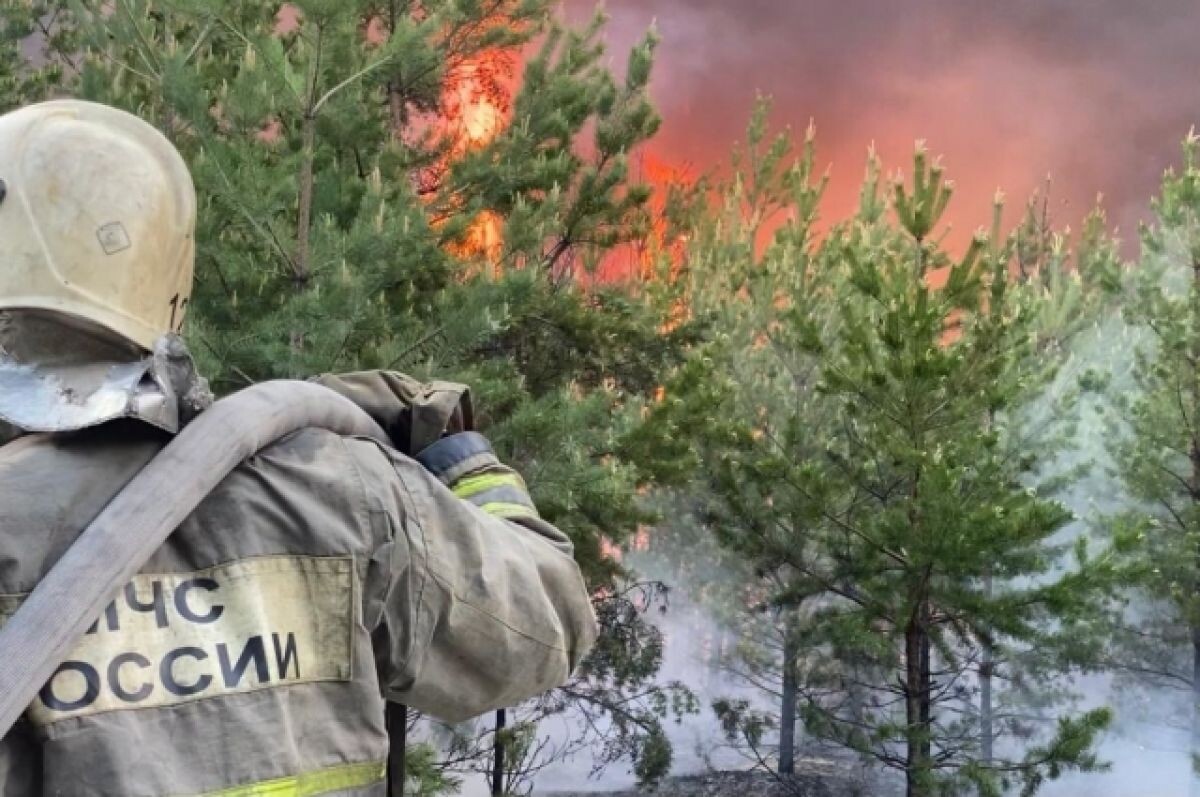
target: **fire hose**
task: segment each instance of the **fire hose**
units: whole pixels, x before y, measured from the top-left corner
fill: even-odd
[[[0,738],[6,735],[118,590],[123,587],[212,490],[244,460],[291,433],[307,428],[321,428],[339,435],[367,437],[390,445],[386,432],[353,402],[325,387],[305,382],[282,380],[255,385],[218,402],[189,424],[143,468],[89,525],[0,630]]]

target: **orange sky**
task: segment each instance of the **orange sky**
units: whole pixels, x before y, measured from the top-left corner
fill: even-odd
[[[811,117],[817,122],[819,156],[834,166],[826,216],[840,216],[853,205],[867,147],[873,141],[890,171],[907,165],[915,139],[926,139],[932,152],[941,156],[958,189],[950,214],[959,240],[990,219],[991,195],[1000,187],[1010,198],[1010,221],[1015,219],[1022,201],[1052,173],[1052,212],[1057,223],[1076,226],[1100,193],[1125,239],[1145,212],[1164,168],[1177,159],[1178,143],[1200,116],[1200,4],[1190,0],[1004,0],[633,0],[607,0],[612,63],[619,68],[629,45],[655,20],[663,40],[653,91],[666,123],[653,149],[662,157],[705,171],[726,162],[730,145],[740,137],[757,91],[776,98],[775,121],[801,131]],[[578,22],[591,13],[593,0],[566,0],[567,17]]]

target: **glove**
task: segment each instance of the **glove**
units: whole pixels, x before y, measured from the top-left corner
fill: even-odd
[[[312,380],[349,399],[369,414],[388,434],[397,450],[411,457],[425,449],[445,435],[467,431],[474,427],[473,412],[469,388],[461,384],[437,381],[424,383],[398,372],[376,370],[345,374],[325,374]]]
[[[529,523],[539,518],[522,477],[500,462],[486,438],[472,430],[473,412],[469,389],[464,385],[446,382],[422,383],[402,373],[383,371],[366,371],[351,374],[323,375],[313,380],[349,399],[365,411],[388,432],[397,450],[415,459],[446,485],[460,498],[475,504],[493,516]]]
[[[417,453],[416,460],[447,486],[458,498],[471,502],[488,514],[510,520],[531,520],[539,518],[522,476],[499,461],[487,439],[479,433],[469,431],[448,435]]]

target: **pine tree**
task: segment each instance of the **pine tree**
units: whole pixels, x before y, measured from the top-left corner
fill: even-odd
[[[599,761],[632,756],[645,779],[660,777],[671,761],[661,718],[686,703],[686,689],[654,685],[662,641],[624,595],[622,568],[602,554],[604,539],[619,544],[649,517],[637,494],[664,466],[660,453],[639,444],[641,408],[696,334],[692,325],[671,324],[671,287],[636,290],[624,285],[591,285],[587,270],[646,232],[649,189],[630,176],[629,156],[659,125],[646,93],[656,40],[652,34],[632,50],[623,81],[609,72],[600,39],[603,17],[577,32],[552,21],[550,0],[298,0],[288,4],[227,0],[119,0],[109,5],[69,2],[54,22],[75,69],[59,70],[42,83],[29,62],[16,66],[6,102],[38,100],[46,88],[127,108],[158,126],[188,159],[200,201],[196,290],[185,332],[206,373],[223,393],[262,379],[371,368],[392,368],[470,383],[477,397],[477,420],[502,457],[526,474],[543,515],[570,534],[607,626],[604,641],[573,685],[517,713],[526,724],[556,711],[614,718]],[[16,11],[4,42],[19,40],[41,6]],[[475,137],[469,116],[481,107],[495,128]],[[518,76],[520,56],[535,39],[540,45]],[[501,238],[499,247],[477,241],[484,226]]]
[[[837,447],[855,501],[866,501],[840,517],[850,538],[851,568],[833,571],[858,588],[840,635],[888,624],[894,646],[882,659],[865,650],[870,667],[898,670],[896,696],[904,698],[903,765],[910,794],[923,794],[968,778],[987,794],[1015,773],[1030,791],[1065,766],[1093,767],[1096,761],[1086,749],[1108,715],[1096,711],[1078,720],[1061,719],[1054,740],[1015,759],[977,748],[974,717],[949,718],[973,697],[963,677],[984,667],[991,676],[1008,664],[1013,675],[1037,675],[1028,653],[1058,649],[1073,624],[1090,618],[1088,598],[1098,576],[1080,543],[1074,568],[1055,578],[1062,557],[1053,537],[1070,518],[1063,507],[1038,495],[1031,483],[1039,451],[1027,425],[1030,388],[1048,376],[1033,349],[1038,315],[1027,292],[1014,289],[1008,273],[1008,252],[978,237],[962,260],[952,263],[930,239],[950,195],[939,168],[917,151],[911,190],[896,182],[892,202],[899,227],[873,241],[852,230],[846,252],[852,298],[844,307],[847,322],[834,363],[824,369],[828,386],[849,418]],[[875,721],[872,744],[901,729]],[[935,269],[945,269],[945,286],[935,291],[928,284]],[[980,741],[990,749],[996,729]]]
[[[721,499],[713,520],[725,545],[752,561],[768,604],[791,609],[785,629],[802,663],[795,668],[806,729],[904,772],[910,796],[958,792],[969,783],[986,795],[1018,780],[1029,793],[1067,769],[1099,766],[1090,748],[1109,717],[1104,709],[1061,720],[1021,748],[1014,734],[1027,731],[1013,715],[995,709],[985,740],[978,708],[981,674],[1042,681],[1071,664],[1067,641],[1083,636],[1108,564],[1088,558],[1086,544],[1073,545],[1075,561],[1066,563],[1058,535],[1072,516],[1034,488],[1040,446],[1027,448],[1036,414],[1029,408],[1051,376],[1036,349],[1057,325],[1036,307],[1045,285],[1009,278],[1015,241],[994,243],[980,233],[960,260],[952,260],[939,245],[938,226],[952,192],[940,167],[918,149],[910,184],[895,182],[885,199],[876,162],[870,162],[857,216],[813,244],[814,208],[801,199],[781,238],[801,242],[773,267],[748,268],[763,285],[737,291],[729,305],[748,304],[739,328],[758,331],[757,345],[733,350],[737,359],[766,349],[786,378],[737,379],[710,444],[714,493]],[[761,717],[726,703],[727,726],[761,735]],[[753,241],[742,240],[742,257],[753,261]],[[738,402],[760,408],[749,418]],[[820,192],[804,175],[812,198]],[[1048,269],[1038,279],[1059,279]]]
[[[771,692],[778,710],[751,717],[746,703],[719,699],[713,704],[719,720],[762,757],[763,731],[778,729],[777,771],[784,776],[794,771],[800,690],[814,679],[799,674],[814,663],[802,651],[803,627],[799,619],[817,592],[782,574],[776,551],[759,533],[745,531],[764,522],[764,495],[740,476],[742,471],[773,470],[780,449],[813,454],[824,449],[831,418],[827,401],[816,393],[817,371],[811,348],[828,338],[835,323],[834,286],[813,229],[827,177],[816,177],[813,129],[809,130],[800,155],[793,153],[789,134],[767,137],[768,102],[760,100],[748,129],[746,144],[734,154],[734,176],[723,192],[716,218],[703,220],[690,235],[688,270],[692,282],[691,307],[723,336],[707,356],[718,358],[713,373],[705,377],[706,390],[725,389],[724,403],[736,425],[710,424],[708,435],[742,437],[743,444],[725,447],[706,484],[715,499],[701,502],[697,518],[754,574],[751,599],[738,594],[730,618],[742,638],[730,666],[744,679]],[[795,542],[804,539],[808,519],[803,512],[772,495],[769,512]]]
[[[1190,794],[1200,794],[1200,774],[1196,774],[1200,753],[1200,514],[1200,433],[1196,411],[1200,404],[1200,139],[1191,134],[1183,143],[1183,168],[1166,172],[1154,209],[1157,222],[1142,233],[1143,257],[1123,288],[1124,314],[1138,348],[1133,370],[1134,390],[1118,399],[1112,456],[1131,507],[1111,518],[1118,538],[1130,556],[1131,574],[1138,589],[1135,613],[1117,636],[1116,664],[1154,687],[1181,692],[1179,718],[1157,714],[1155,721],[1168,723],[1177,718],[1190,735],[1187,747],[1194,761]]]

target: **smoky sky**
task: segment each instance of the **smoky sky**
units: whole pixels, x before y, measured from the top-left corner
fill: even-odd
[[[662,38],[653,92],[665,120],[653,153],[702,174],[727,162],[730,147],[741,137],[757,94],[774,98],[773,123],[798,130],[815,120],[821,163],[832,163],[834,180],[825,213],[835,218],[851,208],[868,146],[874,143],[889,171],[907,166],[915,140],[924,139],[959,187],[950,218],[960,232],[988,223],[992,193],[1001,188],[1009,198],[1008,221],[1015,220],[1016,208],[1051,175],[1051,211],[1056,223],[1076,226],[1101,193],[1111,221],[1128,241],[1137,222],[1148,217],[1150,200],[1166,167],[1179,161],[1179,143],[1200,116],[1200,3],[1192,0],[678,0],[608,0],[609,40],[614,65],[653,21]],[[578,22],[593,10],[593,0],[566,0],[568,17]]]

